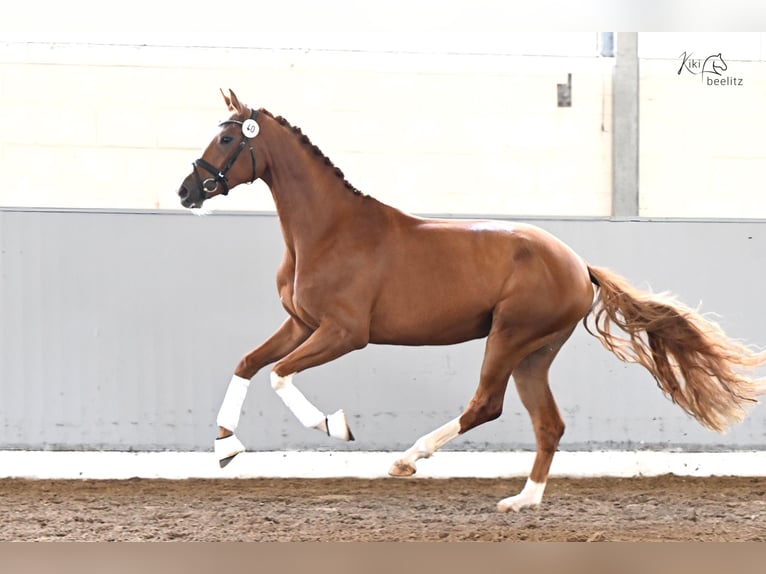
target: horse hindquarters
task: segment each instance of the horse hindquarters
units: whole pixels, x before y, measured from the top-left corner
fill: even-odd
[[[500,501],[498,507],[500,511],[515,510],[540,504],[554,454],[564,430],[564,425],[548,385],[548,370],[556,355],[591,306],[593,293],[584,263],[568,248],[538,229],[526,228],[509,245],[511,267],[505,277],[500,296],[493,309],[478,389],[460,417],[418,440],[393,466],[390,473],[394,475],[413,474],[418,459],[427,457],[449,440],[501,415],[508,381],[513,374],[520,397],[531,418],[537,442],[537,452],[527,485],[520,494]]]

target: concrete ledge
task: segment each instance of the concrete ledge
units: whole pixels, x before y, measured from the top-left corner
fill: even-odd
[[[386,452],[300,452],[296,451],[243,453],[224,469],[220,469],[212,452],[139,452],[0,451],[0,478],[61,479],[125,479],[134,477],[152,479],[219,478],[333,478],[338,477],[383,478],[399,453]],[[706,453],[635,451],[607,451],[603,452],[558,452],[553,463],[551,476],[586,477],[609,476],[620,477],[653,476],[671,473],[684,476],[766,476],[766,451]],[[534,452],[460,452],[446,451],[419,463],[417,478],[444,478],[455,477],[500,478],[526,476],[532,464]]]

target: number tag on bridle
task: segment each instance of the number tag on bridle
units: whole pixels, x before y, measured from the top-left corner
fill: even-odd
[[[246,119],[242,124],[242,131],[243,135],[247,138],[253,138],[257,136],[259,132],[259,126],[257,122],[253,119]]]

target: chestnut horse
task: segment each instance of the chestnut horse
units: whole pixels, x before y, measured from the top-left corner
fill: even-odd
[[[245,448],[234,434],[251,377],[272,362],[271,385],[302,424],[346,441],[354,439],[342,410],[326,416],[293,385],[293,375],[370,344],[445,345],[486,337],[486,347],[476,392],[462,415],[418,439],[389,469],[392,476],[409,476],[416,472],[416,464],[459,435],[500,416],[510,375],[534,428],[537,447],[533,467],[521,492],[497,503],[502,512],[540,504],[553,458],[565,426],[549,387],[548,368],[579,322],[622,360],[640,363],[655,377],[662,392],[705,426],[720,432],[744,416],[744,408],[766,390],[765,381],[744,374],[766,362],[766,354],[754,352],[730,339],[716,326],[668,296],[641,292],[607,269],[590,266],[563,242],[533,225],[493,221],[425,219],[403,213],[359,192],[298,128],[262,109],[247,108],[231,91],[223,97],[231,114],[177,191],[185,208],[200,208],[204,201],[240,184],[262,179],[273,194],[286,249],[277,273],[277,290],[288,317],[272,336],[240,360],[226,390],[217,419],[219,434],[214,444],[222,467]]]

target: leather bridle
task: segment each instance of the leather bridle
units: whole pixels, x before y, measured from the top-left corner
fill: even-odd
[[[199,188],[203,195],[203,199],[209,199],[216,190],[219,184],[222,186],[221,194],[227,195],[229,191],[227,173],[232,167],[247,144],[250,143],[249,148],[252,164],[252,179],[247,183],[253,183],[256,178],[256,160],[252,142],[253,136],[246,135],[244,128],[242,131],[242,139],[237,148],[221,169],[217,168],[202,158],[197,159],[192,163],[193,167],[193,172],[196,178]],[[218,125],[221,127],[230,124],[235,124],[243,126],[245,122],[232,119],[223,121]],[[199,172],[198,168],[205,170],[213,176],[203,180]],[[258,111],[253,109],[249,119],[255,121]]]

